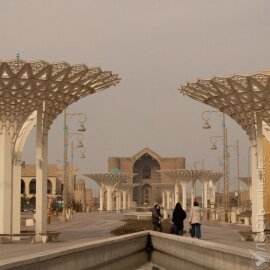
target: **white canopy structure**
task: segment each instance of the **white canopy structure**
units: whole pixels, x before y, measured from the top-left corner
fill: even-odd
[[[54,119],[68,106],[79,99],[117,84],[120,80],[117,74],[113,74],[108,71],[103,71],[98,67],[90,68],[85,65],[70,65],[66,62],[50,63],[43,61],[26,62],[18,58],[10,61],[0,61],[0,172],[0,197],[2,201],[0,205],[0,233],[7,234],[20,233],[20,183],[21,155],[27,136],[35,124],[37,130],[36,147],[36,181],[37,185],[36,194],[36,233],[39,238],[39,233],[45,233],[47,220],[47,162],[48,140],[48,131]]]
[[[130,178],[132,178],[136,174],[130,173],[121,173],[120,170],[115,173],[95,173],[85,174],[83,175],[97,182],[100,187],[100,209],[101,211],[105,210],[104,201],[108,202],[107,203],[106,208],[107,211],[113,211],[113,192],[116,192],[116,208],[115,210],[119,211],[121,203],[120,197],[120,193],[123,193],[123,207],[126,206],[126,200],[128,197],[128,202],[127,204],[129,207],[132,199],[132,188],[137,185],[128,183]]]
[[[169,176],[174,182],[175,202],[179,201],[179,191],[181,185],[182,193],[182,205],[183,209],[187,210],[187,184],[191,181],[191,204],[192,206],[194,201],[195,195],[195,190],[194,186],[197,179],[202,183],[202,203],[203,207],[207,207],[209,181],[213,181],[214,185],[223,175],[223,173],[215,172],[208,170],[198,170],[178,169],[175,170],[159,170],[158,172],[165,175]],[[215,184],[212,188],[212,192],[215,192]]]
[[[262,140],[262,122],[264,121],[266,125],[270,125],[270,71],[261,72],[249,75],[234,75],[226,77],[214,77],[210,79],[200,79],[195,82],[185,84],[179,88],[180,92],[199,102],[207,104],[221,111],[228,115],[233,119],[245,130],[248,135],[252,145],[252,232],[261,232],[265,229],[264,218],[264,212],[263,197],[265,186]]]

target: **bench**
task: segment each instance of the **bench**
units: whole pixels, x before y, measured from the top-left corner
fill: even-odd
[[[238,221],[242,223],[240,224],[250,225],[250,218],[246,216],[240,216],[238,219],[240,220]]]
[[[31,241],[31,243],[34,243],[35,242],[35,238],[36,234],[35,232],[22,232],[22,233],[6,234],[0,234],[0,243],[11,243],[12,241],[12,237],[29,237]]]
[[[258,241],[259,239],[259,237],[257,237],[258,232],[246,231],[239,231],[240,236],[242,241]],[[264,233],[267,239],[268,237],[270,240],[270,231],[269,229],[265,229],[267,230],[264,230]]]
[[[62,232],[48,231],[45,233],[39,233],[40,236],[41,234],[41,241],[44,243],[56,240],[58,240],[59,236],[61,233]]]
[[[252,241],[254,240],[253,235],[256,234],[251,231],[239,231],[240,236],[242,241]]]

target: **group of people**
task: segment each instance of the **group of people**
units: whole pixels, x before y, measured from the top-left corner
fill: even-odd
[[[199,206],[198,202],[195,201],[192,208],[190,212],[189,219],[190,226],[191,226],[189,231],[191,235],[192,238],[200,239],[201,237],[201,221],[203,217],[203,213],[201,208]],[[184,233],[184,220],[186,219],[187,215],[185,211],[179,202],[177,202],[175,207],[173,211],[171,233],[182,236]],[[160,210],[160,205],[156,202],[152,211],[152,218],[153,230],[162,232],[163,228],[162,227],[162,219],[163,217]]]

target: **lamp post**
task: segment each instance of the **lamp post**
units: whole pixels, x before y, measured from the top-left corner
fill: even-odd
[[[203,129],[210,129],[211,127],[209,121],[211,118],[211,114],[216,113],[220,115],[221,113],[222,117],[222,125],[223,135],[221,136],[214,136],[217,137],[222,137],[223,139],[223,179],[224,199],[224,203],[225,217],[225,221],[228,221],[228,175],[227,171],[228,167],[227,160],[228,155],[227,150],[227,131],[225,119],[225,114],[219,111],[204,111],[201,115],[201,116],[204,121]],[[216,146],[215,145],[211,147],[214,150]]]
[[[201,165],[201,169],[204,170],[204,160],[203,157],[201,161],[195,161],[193,164],[192,169],[198,170],[197,169],[197,165],[199,164]],[[195,197],[192,199],[196,198],[196,194],[197,190],[196,189],[196,181],[194,184],[194,190],[193,192]]]
[[[240,157],[239,146],[239,142],[240,141],[236,140],[236,144],[234,145],[226,145],[226,148],[229,149],[227,148],[231,147],[236,149],[237,157],[237,194],[238,192],[237,201],[237,207],[239,207],[241,206],[240,193],[240,178],[239,180],[240,174]],[[217,148],[215,142],[214,140],[213,142],[213,138],[219,137],[221,136],[213,136],[210,138],[210,142],[212,143],[211,149],[214,150],[218,149]],[[229,158],[229,154],[228,150],[225,152],[227,152],[226,156],[227,160],[227,167],[229,164],[228,160]],[[227,172],[229,171],[227,170],[226,170]]]
[[[74,172],[74,148],[75,150],[80,149],[81,154],[80,158],[86,158],[85,154],[86,150],[84,146],[82,147],[77,145],[77,146],[78,147],[74,146],[73,140],[71,143],[71,175],[70,180],[71,178],[70,185],[71,183],[70,188],[71,186],[70,191],[72,193],[73,193],[75,189],[75,185]]]
[[[235,145],[228,145],[228,147],[231,147],[236,149],[237,159],[237,194],[238,192],[237,201],[237,207],[239,208],[241,206],[240,189],[240,160],[240,159],[239,142],[237,138]]]
[[[82,141],[84,137],[81,133],[68,133],[67,116],[71,117],[75,116],[79,117],[79,121],[80,125],[78,129],[79,132],[85,132],[86,130],[84,124],[87,119],[86,115],[82,113],[67,113],[66,108],[64,111],[64,170],[63,175],[64,189],[63,193],[64,207],[66,208],[70,206],[70,183],[68,175],[68,136],[71,135],[76,135],[81,137],[81,139],[78,139],[78,147],[83,147]]]

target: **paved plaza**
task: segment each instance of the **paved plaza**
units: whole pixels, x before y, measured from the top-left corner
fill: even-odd
[[[31,244],[29,240],[23,240],[17,243],[15,242],[11,244],[0,244],[0,260],[17,257],[24,255],[38,253],[45,251],[61,248],[92,241],[112,237],[110,231],[124,224],[123,219],[125,218],[123,213],[108,213],[106,212],[102,213],[94,212],[92,213],[76,213],[70,221],[66,222],[59,222],[48,225],[48,230],[61,231],[61,236],[59,241],[46,243],[47,244],[39,243]],[[256,250],[256,243],[250,241],[246,242],[241,241],[238,232],[239,230],[248,229],[248,226],[226,223],[215,221],[204,221],[202,225],[202,240],[197,241],[208,241],[246,249]],[[268,242],[265,247],[268,253],[270,252],[270,245]],[[185,230],[189,227],[186,221]],[[188,233],[185,237],[189,237]]]

